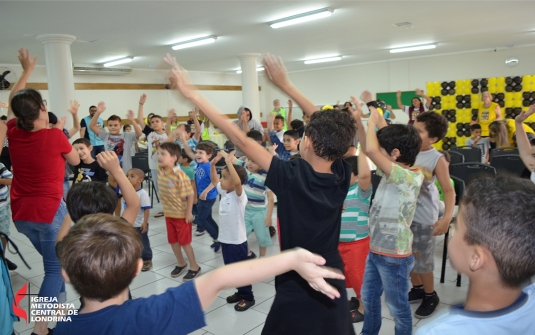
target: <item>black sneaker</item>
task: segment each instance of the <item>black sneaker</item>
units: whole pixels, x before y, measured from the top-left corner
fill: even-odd
[[[440,301],[440,300],[438,296],[435,291],[430,297],[429,295],[425,295],[421,304],[417,310],[416,309],[415,316],[416,318],[423,319],[428,317],[432,315],[436,309]]]
[[[226,299],[227,303],[236,303],[241,301],[242,299],[242,298],[240,294],[236,292],[232,295],[227,297]]]
[[[355,311],[350,311],[350,315],[352,323],[356,323],[364,321],[364,315],[357,310],[353,310]]]
[[[422,301],[424,299],[425,293],[423,289],[424,288],[416,288],[412,287],[408,295],[409,304],[410,303],[418,303]]]
[[[213,245],[214,252],[216,252],[216,253],[220,251],[221,245],[221,243],[219,242],[215,242]]]
[[[269,229],[270,237],[276,236],[275,235],[276,233],[276,229],[272,226],[270,226]]]
[[[176,266],[175,265],[175,269],[171,272],[171,277],[177,277],[181,275],[184,271],[187,265],[182,267]]]
[[[358,299],[354,297],[352,297],[349,301],[349,310],[352,311],[357,310],[359,307],[360,303]]]
[[[199,269],[196,271],[188,270],[187,274],[183,277],[183,281],[186,282],[187,282],[194,279],[198,276],[201,271],[201,270],[200,266]]]
[[[247,310],[255,304],[255,300],[250,301],[246,300],[241,300],[241,301],[237,303],[234,307],[235,310],[238,311],[245,311]]]
[[[10,261],[10,260],[6,258],[5,260],[8,268],[11,271],[15,270],[19,267],[14,263]]]
[[[253,252],[251,250],[249,255],[248,253],[247,259],[254,259],[258,256]]]

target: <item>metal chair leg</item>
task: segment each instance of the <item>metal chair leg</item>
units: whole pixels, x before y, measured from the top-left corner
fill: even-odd
[[[447,259],[447,249],[449,233],[449,228],[448,230],[445,234],[444,244],[443,251],[443,256],[442,261],[441,272],[440,283],[444,283],[445,279],[445,271]]]

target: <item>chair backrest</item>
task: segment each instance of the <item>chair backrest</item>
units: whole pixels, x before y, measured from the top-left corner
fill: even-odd
[[[450,164],[457,164],[464,163],[464,155],[456,151],[449,151],[450,157],[451,159]]]
[[[519,153],[518,148],[514,147],[506,147],[504,148],[495,148],[490,150],[490,158],[492,159],[493,157],[507,155],[518,155]]]
[[[455,200],[455,206],[459,206],[461,200],[464,194],[465,190],[465,182],[461,179],[458,178],[454,176],[450,176],[450,177],[454,182]]]
[[[463,146],[461,147],[457,147],[453,149],[450,149],[450,152],[457,152],[463,155],[464,157],[464,163],[471,162],[475,162],[480,163],[482,159],[482,153],[480,148],[476,148],[469,146]]]
[[[449,167],[450,176],[454,176],[464,181],[466,186],[473,180],[479,178],[495,178],[496,174],[496,169],[489,165],[481,163],[475,163],[469,162],[471,163],[451,164]]]
[[[495,156],[491,158],[491,164],[496,170],[498,174],[508,174],[513,175],[516,177],[522,177],[525,167],[519,155],[512,154],[510,155],[501,155]]]
[[[220,149],[217,143],[214,142],[209,140],[202,140],[198,143],[204,142],[208,142],[214,145],[216,151],[219,151]],[[212,156],[215,157],[215,155]]]
[[[227,140],[224,145],[224,150],[230,152],[230,151],[235,149],[235,147],[233,143],[229,140]]]
[[[377,189],[382,178],[382,177],[376,174],[376,170],[372,170],[371,173],[372,191],[372,195],[371,200],[373,200]]]
[[[138,155],[130,157],[132,158],[132,166],[133,168],[137,168],[141,170],[146,173],[150,172],[149,164],[148,160],[148,156]]]

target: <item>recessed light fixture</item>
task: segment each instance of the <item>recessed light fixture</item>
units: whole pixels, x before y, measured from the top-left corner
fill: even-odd
[[[390,53],[396,53],[413,51],[424,50],[432,49],[436,48],[436,44],[425,44],[427,45],[422,45],[406,47],[400,48],[390,49]]]
[[[275,29],[287,26],[301,23],[326,17],[330,16],[334,11],[334,10],[327,8],[317,10],[299,14],[292,16],[269,22],[270,27]]]
[[[105,67],[109,67],[117,65],[131,62],[134,58],[135,57],[124,57],[126,58],[122,58],[107,62],[102,65]]]
[[[185,41],[177,43],[172,46],[172,49],[175,50],[183,49],[192,47],[197,46],[213,43],[217,38],[217,36],[205,36],[207,37],[203,37],[195,39]]]
[[[264,71],[265,69],[264,67],[260,66],[261,67],[257,67],[256,70],[258,72]],[[242,72],[242,70],[240,69],[236,71],[237,74],[241,74]]]
[[[336,57],[331,57],[316,59],[305,60],[304,63],[305,64],[313,64],[327,62],[338,61],[342,59],[342,56],[334,56]]]

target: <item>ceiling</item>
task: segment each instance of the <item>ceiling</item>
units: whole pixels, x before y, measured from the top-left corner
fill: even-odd
[[[17,63],[17,49],[22,46],[28,48],[39,57],[38,64],[44,64],[44,49],[34,36],[50,33],[62,33],[74,35],[78,39],[71,46],[73,64],[98,64],[108,60],[124,56],[135,56],[134,61],[128,65],[134,68],[157,68],[163,66],[161,59],[168,52],[174,55],[185,68],[200,71],[230,72],[240,68],[237,54],[253,52],[261,53],[270,52],[283,57],[289,70],[296,71],[333,66],[488,49],[535,45],[535,3],[530,1],[267,1],[126,1],[0,1],[0,63]],[[292,15],[325,7],[334,8],[334,13],[328,18],[278,29],[269,28],[267,22]],[[212,44],[175,51],[168,46],[172,43],[207,35],[215,35],[219,38]],[[437,49],[395,54],[388,53],[388,48],[429,43],[438,42]],[[343,61],[311,65],[304,65],[302,60],[334,55],[344,55]],[[394,23],[412,22],[413,28],[397,28]]]

